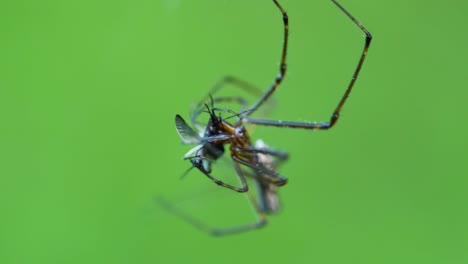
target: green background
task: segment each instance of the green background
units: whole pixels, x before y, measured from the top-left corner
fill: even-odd
[[[212,184],[196,172],[186,182],[178,179],[189,164],[180,160],[189,147],[181,145],[174,127],[174,114],[188,115],[189,105],[204,95],[213,84],[226,74],[240,76],[266,89],[277,73],[282,30],[281,17],[271,1],[227,0],[220,1],[138,0],[134,1],[1,1],[0,9],[0,263],[364,263],[468,263],[467,98],[467,2],[341,0],[342,4],[373,33],[374,39],[360,77],[338,124],[333,130],[316,132],[273,128],[258,129],[253,136],[267,139],[270,145],[290,152],[292,158],[280,171],[291,180],[281,191],[284,208],[281,214],[271,217],[268,227],[261,230],[223,238],[210,237],[173,216],[159,212],[153,201],[154,195],[176,193],[193,182]],[[290,17],[291,39],[288,76],[275,96],[278,102],[273,118],[296,121],[325,121],[349,81],[363,45],[363,34],[329,1],[301,1],[281,0]]]

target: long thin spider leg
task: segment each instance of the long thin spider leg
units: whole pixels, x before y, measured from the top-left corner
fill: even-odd
[[[225,103],[223,102],[231,103],[235,103],[239,105],[240,112],[237,112],[227,108],[213,107],[213,111],[230,113],[232,115],[222,119],[225,120],[235,117],[239,117],[239,121],[236,122],[240,123],[242,118],[241,116],[244,112],[246,108],[248,103],[246,99],[242,97],[238,96],[221,96],[223,97],[219,97],[213,98],[213,103]],[[198,122],[197,118],[203,111],[198,110],[194,112],[193,113],[192,120],[192,124],[196,124],[195,125],[199,130],[203,130],[203,125],[199,122]]]
[[[247,192],[249,188],[248,187],[247,183],[243,174],[239,174],[238,172],[238,175],[240,179],[242,187],[240,188],[224,182],[220,180],[219,180],[203,169],[204,168],[197,167],[200,171],[212,181],[216,184],[223,187],[233,190],[240,193]]]
[[[270,197],[264,193],[264,189],[260,189],[260,200],[258,200],[251,190],[247,190],[246,195],[247,193],[250,203],[254,206],[257,219],[255,222],[232,227],[222,228],[211,227],[202,221],[196,218],[190,214],[180,209],[162,197],[156,197],[156,201],[165,209],[169,212],[177,216],[190,224],[200,230],[214,236],[221,236],[234,234],[260,228],[264,226],[267,222],[265,213],[264,209],[268,208],[270,201],[265,200]],[[244,173],[239,164],[234,163],[234,167],[240,176]],[[260,184],[258,187],[262,187]]]
[[[287,153],[271,149],[265,144],[263,140],[258,140],[255,144],[255,148],[243,148],[244,152],[241,153],[244,155],[247,153],[252,152],[251,154],[255,155],[255,161],[261,163],[262,165],[270,170],[275,171],[277,167],[281,165],[288,157]],[[271,214],[276,213],[281,209],[280,201],[278,193],[278,188],[275,184],[263,181],[259,180],[255,181],[256,185],[257,194],[259,198],[261,210],[267,214]],[[246,170],[245,175],[254,179],[262,177],[262,173],[257,170]]]
[[[238,119],[242,119],[242,116],[238,113],[237,112],[227,108],[213,107],[212,109],[213,111],[224,112],[232,114],[233,115],[230,117],[236,116],[240,118]]]
[[[210,170],[206,170],[203,164],[203,158],[197,156],[193,157],[186,158],[191,160],[193,168],[194,166],[208,178],[216,184],[223,187],[242,193],[248,191],[248,186],[242,170],[236,166],[235,167],[236,172],[241,182],[242,187],[238,187],[224,182],[218,179],[211,175]]]
[[[236,103],[241,106],[240,107],[241,111],[247,106],[247,101],[245,98],[238,96],[225,96],[221,97],[218,97],[214,98],[214,102],[216,103],[225,102],[232,103],[232,102]]]
[[[278,189],[279,187],[273,184],[269,183],[258,182],[257,186],[259,198],[260,196],[261,198],[262,203],[259,203],[259,206],[261,206],[261,210],[267,214],[273,214],[279,212],[281,205],[280,206],[280,201],[278,193]]]
[[[231,156],[234,161],[238,163],[251,168],[255,171],[255,175],[252,176],[254,176],[256,180],[268,182],[273,184],[277,186],[282,186],[286,184],[288,180],[288,179],[284,177],[278,173],[267,168],[263,165],[260,163],[253,163],[242,159],[233,154]]]
[[[260,125],[281,127],[298,128],[320,130],[324,130],[329,129],[335,125],[339,118],[341,110],[353,88],[361,69],[367,54],[372,38],[371,33],[359,22],[345,9],[335,0],[331,0],[334,4],[350,18],[365,34],[365,44],[358,63],[351,80],[344,94],[335,109],[330,118],[329,122],[307,123],[300,122],[280,121],[268,120],[256,119],[252,119],[244,118],[243,121],[245,123],[250,123]]]
[[[263,204],[257,204],[265,201],[258,201],[251,191],[248,191],[247,193],[250,203],[254,206],[256,215],[258,219],[255,222],[237,226],[224,228],[219,228],[210,226],[204,222],[174,205],[163,197],[156,197],[156,202],[171,214],[175,215],[196,228],[200,230],[213,236],[222,236],[235,234],[244,232],[260,228],[266,225],[267,222],[265,212],[260,208],[264,208]]]
[[[191,120],[192,124],[199,124],[196,120],[203,111],[203,107],[204,103],[208,100],[210,96],[214,96],[218,92],[229,84],[232,84],[236,88],[238,88],[254,96],[261,96],[263,92],[259,88],[248,82],[239,78],[231,76],[226,76],[214,85],[206,96],[205,96],[197,103],[192,111]],[[214,97],[214,102],[220,102],[220,99]],[[244,106],[242,102],[241,107],[245,109],[245,104]],[[242,108],[241,111],[245,111]]]
[[[273,156],[277,158],[282,161],[284,161],[288,159],[289,158],[289,154],[286,152],[272,149],[268,148],[247,147],[243,148],[239,147],[235,147],[234,150],[237,152],[248,153],[257,154],[259,153]]]
[[[330,0],[341,10],[364,32],[366,36],[365,40],[365,44],[359,61],[352,78],[342,98],[338,104],[331,118],[330,122],[330,126],[333,126],[336,122],[338,120],[340,111],[349,95],[350,94],[360,72],[361,68],[363,64],[369,48],[372,38],[372,36],[370,32],[345,9],[335,0]]]
[[[272,0],[282,14],[283,18],[284,30],[283,45],[282,50],[281,61],[280,65],[279,72],[270,88],[265,92],[262,96],[250,109],[245,112],[246,116],[253,114],[261,105],[267,101],[279,86],[284,78],[286,74],[287,64],[286,65],[287,51],[288,44],[289,26],[289,20],[288,16],[286,12],[277,0]]]
[[[210,95],[213,96],[228,84],[233,84],[235,88],[239,88],[252,95],[257,96],[261,95],[264,93],[259,88],[252,84],[246,81],[236,77],[232,76],[226,76],[213,86],[213,87],[206,96],[201,99],[197,105],[199,106],[203,104],[209,97]]]

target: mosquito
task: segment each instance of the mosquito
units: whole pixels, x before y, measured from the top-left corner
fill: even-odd
[[[283,41],[279,71],[270,88],[264,92],[245,81],[231,77],[226,77],[215,86],[206,97],[197,104],[191,116],[191,121],[194,128],[190,127],[180,115],[176,115],[175,119],[176,129],[184,144],[193,144],[197,145],[184,155],[184,159],[190,161],[192,165],[190,169],[195,168],[216,184],[238,192],[247,192],[249,188],[245,177],[249,177],[268,186],[284,186],[287,182],[287,178],[279,174],[276,170],[269,168],[265,163],[260,161],[261,155],[278,156],[278,152],[252,145],[249,132],[246,128],[247,124],[288,128],[297,128],[315,130],[327,130],[333,127],[339,119],[341,110],[353,88],[366,57],[372,38],[368,30],[335,0],[331,0],[365,35],[365,43],[358,63],[351,80],[328,121],[311,123],[250,118],[251,115],[265,107],[273,94],[279,87],[285,77],[287,68],[286,63],[288,46],[289,26],[289,19],[287,13],[277,0],[272,0],[281,13],[283,22]],[[240,187],[227,183],[214,176],[212,167],[215,162],[225,154],[226,146],[229,146],[229,154],[233,162],[235,170],[241,182]],[[260,97],[250,108],[242,97],[235,96],[223,97],[212,97],[224,87],[228,82],[242,90]],[[227,108],[219,108],[214,105],[223,102],[233,102],[240,105],[241,111],[237,112]],[[208,113],[209,117],[205,126],[196,119],[203,113]],[[253,173],[246,173],[245,168],[249,168]],[[228,120],[233,118],[237,118],[234,122]],[[210,104],[206,103],[209,98]],[[222,115],[228,116],[223,118]]]

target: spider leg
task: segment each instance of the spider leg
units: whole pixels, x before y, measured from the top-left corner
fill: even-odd
[[[236,103],[241,106],[240,107],[241,111],[242,111],[246,108],[247,104],[247,100],[245,98],[238,96],[225,96],[221,97],[218,97],[214,98],[213,102],[215,103],[224,102],[232,103]]]
[[[261,97],[250,109],[246,111],[246,115],[249,116],[258,109],[261,105],[267,101],[280,85],[286,74],[287,64],[286,65],[287,51],[288,44],[289,26],[289,18],[286,12],[277,0],[272,0],[282,14],[284,27],[284,31],[282,51],[280,67],[279,68],[279,72],[275,79],[273,83],[270,87]]]
[[[157,197],[156,200],[163,208],[187,222],[198,229],[213,236],[221,236],[235,234],[263,227],[267,223],[265,211],[268,201],[264,200],[268,197],[263,194],[264,189],[258,190],[261,191],[260,199],[259,201],[250,189],[246,188],[246,194],[248,195],[249,201],[254,207],[257,218],[257,221],[250,223],[232,227],[222,228],[218,228],[210,226],[185,211],[178,208],[162,197]],[[242,181],[245,183],[244,173],[239,164],[235,163],[233,164]],[[227,187],[228,185],[223,183],[221,186]],[[217,185],[219,181],[213,178]],[[209,174],[204,174],[209,177]]]
[[[224,182],[211,175],[211,171],[210,169],[206,170],[203,164],[203,160],[206,158],[196,156],[194,157],[187,158],[191,160],[192,166],[196,168],[201,172],[208,178],[216,184],[223,187],[242,193],[247,192],[249,188],[248,187],[246,180],[244,176],[244,173],[239,167],[236,163],[234,163],[234,167],[239,178],[241,182],[242,187],[237,187],[233,185]]]
[[[247,193],[250,203],[254,206],[257,219],[255,222],[245,224],[237,226],[222,228],[213,227],[198,219],[192,215],[177,207],[172,203],[167,200],[163,197],[156,197],[156,202],[171,214],[175,215],[196,228],[200,230],[213,236],[222,236],[235,234],[244,232],[260,228],[266,225],[267,221],[265,212],[260,208],[264,208],[262,206],[251,191],[248,191]]]
[[[226,76],[216,83],[206,96],[201,99],[197,105],[198,106],[200,106],[204,104],[208,99],[210,95],[213,96],[219,91],[225,87],[229,87],[226,85],[230,84],[235,85],[233,86],[240,89],[250,94],[255,96],[259,96],[263,94],[263,92],[259,88],[252,84],[246,81],[236,77],[232,76]]]
[[[248,153],[256,156],[256,161],[261,163],[265,167],[271,170],[275,170],[282,163],[288,159],[288,155],[286,152],[270,149],[262,140],[258,140],[255,145],[255,148],[242,148],[244,155]],[[259,205],[262,211],[263,211],[267,214],[273,214],[279,212],[281,207],[280,200],[278,192],[279,187],[274,184],[259,180],[255,181],[256,185],[257,194],[260,202]],[[246,172],[246,176],[253,178],[260,177],[257,175],[263,175],[256,171],[250,170]],[[241,148],[238,148],[233,151],[237,151]]]
[[[274,185],[278,186],[282,186],[286,184],[288,179],[276,172],[266,167],[262,164],[257,162],[257,163],[245,160],[237,156],[235,152],[231,156],[234,161],[245,166],[249,167],[255,171],[255,174],[251,174],[255,177],[256,180],[274,184]]]
[[[277,0],[272,0],[281,13],[283,18],[284,32],[282,51],[280,67],[279,72],[273,83],[269,89],[264,93],[258,88],[243,80],[231,76],[227,76],[217,83],[211,90],[196,106],[191,118],[192,124],[197,124],[196,119],[202,111],[198,110],[209,97],[219,91],[225,84],[230,83],[234,84],[238,87],[254,95],[261,96],[259,100],[251,107],[247,110],[242,112],[243,115],[248,116],[255,112],[262,105],[268,100],[281,83],[285,76],[287,67],[286,63],[288,42],[289,30],[289,18],[286,12]]]
[[[272,149],[268,148],[247,147],[243,148],[239,147],[235,147],[234,150],[237,152],[247,153],[258,154],[258,153],[268,155],[273,156],[277,158],[282,161],[286,161],[289,157],[289,154],[286,152]]]
[[[243,121],[244,123],[248,123],[267,126],[286,127],[293,128],[299,128],[317,130],[326,130],[331,128],[335,125],[339,118],[341,110],[353,88],[356,80],[357,79],[367,54],[372,38],[371,33],[359,22],[345,9],[335,0],[331,0],[347,17],[365,33],[365,44],[358,63],[351,80],[341,99],[338,103],[330,118],[327,122],[308,123],[300,122],[280,121],[257,119],[244,118]]]
[[[213,86],[206,96],[203,97],[195,106],[191,116],[191,120],[192,124],[199,124],[196,120],[201,113],[203,112],[204,108],[204,103],[209,100],[210,96],[213,96],[222,89],[229,86],[227,85],[232,84],[236,88],[238,88],[254,96],[260,96],[263,92],[259,88],[248,82],[239,78],[232,76],[225,76]],[[239,103],[242,112],[246,108],[247,102],[244,98],[240,97],[230,96],[232,97],[215,97],[213,100],[214,103],[223,102],[234,102]]]
[[[235,191],[240,193],[247,192],[249,188],[248,187],[247,183],[243,174],[238,172],[238,175],[240,179],[242,187],[240,188],[224,182],[216,178],[209,173],[204,170],[203,168],[197,167],[200,171],[212,181],[218,185]]]

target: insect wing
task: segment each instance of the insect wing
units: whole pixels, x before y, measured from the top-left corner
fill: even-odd
[[[180,115],[176,115],[175,119],[176,129],[181,139],[184,144],[198,144],[201,140],[199,135],[190,127],[188,125],[185,121]]]

